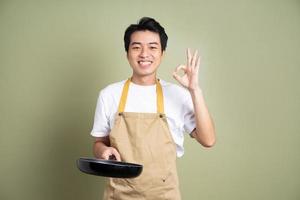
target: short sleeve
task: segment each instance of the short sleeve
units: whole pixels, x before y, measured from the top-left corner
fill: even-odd
[[[190,96],[188,96],[184,102],[183,107],[184,125],[184,129],[187,133],[191,134],[192,132],[196,127],[195,120],[195,116],[194,111],[193,104],[192,100]]]
[[[93,128],[91,132],[91,135],[95,137],[104,137],[108,135],[110,131],[109,120],[109,115],[107,112],[107,106],[105,103],[104,98],[105,100],[103,92],[100,92],[97,102],[95,113],[94,120]]]

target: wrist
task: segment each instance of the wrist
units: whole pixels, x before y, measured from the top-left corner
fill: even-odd
[[[96,157],[101,158],[103,153],[108,147],[103,141],[96,141],[94,144],[94,152],[96,156]]]
[[[194,88],[190,88],[188,89],[191,95],[193,95],[193,96],[197,94],[202,94],[202,89],[198,86]]]

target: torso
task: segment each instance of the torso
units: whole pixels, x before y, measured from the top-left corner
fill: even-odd
[[[190,95],[187,90],[177,85],[161,80],[160,82],[162,86],[164,97],[164,104],[165,112],[170,130],[172,136],[177,148],[177,156],[182,156],[184,151],[183,146],[184,132],[190,132],[194,129],[193,112],[193,107]],[[155,85],[143,86],[132,83],[131,82],[128,94],[127,101],[125,108],[125,112],[133,112],[152,113],[156,113],[156,90]],[[112,129],[114,124],[115,116],[118,106],[123,87],[125,80],[119,82],[111,84],[102,90],[100,94],[104,102],[106,108],[106,114],[109,120],[110,129]],[[93,130],[92,133],[97,131],[97,130]],[[186,118],[192,118],[189,120]]]

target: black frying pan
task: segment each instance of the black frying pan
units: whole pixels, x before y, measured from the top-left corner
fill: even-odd
[[[106,160],[90,158],[82,157],[77,160],[77,166],[80,170],[81,171],[88,174],[107,177],[122,178],[133,178],[138,176],[141,174],[143,167],[142,165],[131,163],[122,162],[114,160]]]

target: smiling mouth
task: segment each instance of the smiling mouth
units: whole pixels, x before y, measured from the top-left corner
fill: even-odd
[[[153,62],[151,61],[138,61],[138,64],[143,67],[147,67],[151,65]]]

